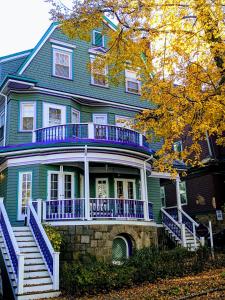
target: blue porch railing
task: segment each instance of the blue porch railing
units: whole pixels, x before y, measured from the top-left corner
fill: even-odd
[[[137,220],[139,219],[144,220],[144,201],[140,200],[128,199],[106,198],[90,198],[90,219],[116,219]],[[84,220],[85,216],[85,199],[64,199],[62,200],[49,200],[43,201],[43,219],[47,221],[74,220]],[[149,219],[153,219],[152,203],[148,202],[149,210]]]
[[[148,202],[148,208],[149,218],[150,220],[154,220],[153,208],[153,204],[150,202]]]
[[[128,145],[133,146],[138,146],[149,150],[149,146],[146,140],[145,136],[133,130],[126,128],[112,125],[108,125],[89,123],[81,123],[79,124],[70,124],[60,125],[43,128],[38,129],[33,131],[33,142],[42,142],[46,143],[50,142],[75,141],[86,140],[88,139],[94,141],[103,141]]]

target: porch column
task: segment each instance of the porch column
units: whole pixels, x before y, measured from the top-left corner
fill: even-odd
[[[140,199],[144,201],[144,218],[145,220],[149,220],[148,204],[148,200],[147,185],[146,170],[145,168],[141,168],[140,171],[141,187],[141,193],[142,199]]]
[[[182,223],[182,216],[181,212],[180,212],[182,208],[181,203],[180,191],[180,187],[179,182],[180,184],[180,179],[179,174],[176,178],[176,198],[177,202],[178,214],[178,222],[181,223]]]
[[[89,160],[88,162],[87,158],[85,154],[84,163],[84,184],[85,190],[84,188],[85,204],[85,218],[86,220],[90,220],[91,219],[90,216],[90,193],[89,176]]]

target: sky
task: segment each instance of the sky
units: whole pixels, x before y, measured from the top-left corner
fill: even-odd
[[[33,48],[45,32],[51,23],[49,11],[51,6],[43,0],[0,0],[0,57],[17,52]],[[71,3],[71,0],[64,0],[65,4]]]

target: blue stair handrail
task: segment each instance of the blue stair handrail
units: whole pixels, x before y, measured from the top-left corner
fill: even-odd
[[[53,282],[53,286],[54,290],[58,290],[59,288],[59,252],[55,252],[42,225],[40,220],[35,210],[31,201],[28,204],[28,212],[27,210],[28,217],[27,215],[28,224],[40,251],[47,267]]]
[[[162,216],[162,222],[166,228],[167,227],[181,242],[182,240],[182,231],[181,224],[180,224],[168,213],[167,213],[165,209],[161,208]]]
[[[1,232],[4,244],[11,266],[17,285],[17,291],[18,295],[23,293],[24,278],[24,256],[21,252],[19,248],[12,228],[9,219],[3,202],[3,198],[0,198],[0,224]],[[6,265],[7,271],[9,271],[7,266]]]

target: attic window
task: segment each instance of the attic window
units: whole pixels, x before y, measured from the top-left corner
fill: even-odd
[[[104,47],[104,37],[101,32],[94,30],[93,31],[93,45],[97,46],[98,47]]]
[[[67,79],[72,79],[72,50],[69,49],[56,46],[53,46],[53,76],[55,76]]]

